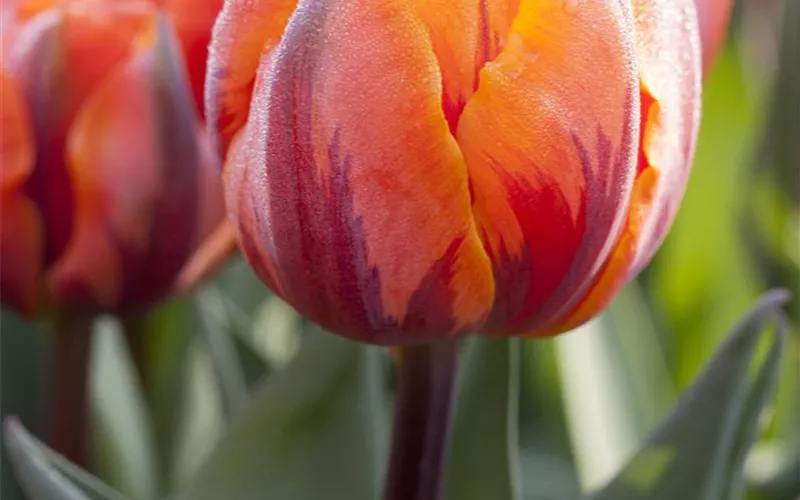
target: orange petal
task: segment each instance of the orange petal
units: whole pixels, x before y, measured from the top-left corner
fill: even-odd
[[[523,0],[501,53],[481,69],[478,89],[466,104],[458,124],[457,137],[467,163],[475,218],[493,265],[497,293],[487,332],[509,334],[543,327],[584,293],[604,263],[624,223],[635,170],[638,106],[632,13],[627,2],[592,1],[573,4],[559,0]]]
[[[419,342],[473,330],[483,322],[493,298],[491,270],[477,234],[470,209],[466,166],[442,111],[441,75],[425,28],[407,1],[365,0],[332,3],[325,0],[307,0],[294,15],[278,48],[259,67],[248,123],[231,148],[225,171],[228,206],[234,213],[243,251],[266,281],[273,279],[264,263],[272,267],[279,292],[303,314],[335,332],[368,342],[395,344]]]
[[[443,108],[451,129],[455,133],[460,115],[466,103],[477,88],[480,71],[484,64],[494,59],[505,47],[512,22],[518,11],[520,0],[413,0],[414,7],[427,29],[442,74],[443,92]]]
[[[53,271],[51,285],[55,295],[68,303],[88,304],[107,310],[132,309],[150,304],[165,295],[196,245],[199,221],[201,182],[201,156],[198,138],[199,121],[177,41],[164,18],[160,18],[157,45],[142,51],[112,74],[89,100],[77,119],[71,133],[69,147],[70,173],[73,180],[76,200],[76,228],[67,250]]]
[[[295,9],[298,0],[230,0],[225,3],[214,27],[212,41],[209,47],[209,69],[206,75],[206,117],[212,140],[212,152],[217,162],[224,158],[233,137],[246,122],[256,71],[263,57],[268,56],[278,44],[290,17]]]
[[[550,329],[554,333],[572,328],[586,321],[603,309],[626,281],[637,274],[650,260],[660,245],[675,216],[688,180],[698,131],[700,110],[701,61],[698,32],[692,0],[676,0],[669,2],[654,0],[634,0],[642,109],[642,118],[638,175],[632,199],[627,227],[603,273],[576,309]]]
[[[40,280],[42,260],[42,241],[40,221],[35,207],[23,193],[23,187],[31,173],[34,154],[31,128],[21,91],[6,71],[0,70],[0,294],[2,301],[25,313],[32,313],[35,309]]]

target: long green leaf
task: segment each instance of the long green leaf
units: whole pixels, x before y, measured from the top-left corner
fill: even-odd
[[[219,290],[213,287],[208,287],[197,292],[196,297],[197,314],[200,325],[199,330],[207,346],[207,351],[213,363],[215,373],[222,397],[223,408],[229,418],[234,417],[242,411],[248,403],[250,398],[244,369],[233,337],[234,333],[234,328],[230,323],[225,304],[224,299]]]
[[[757,418],[772,388],[779,367],[777,361],[784,339],[784,332],[780,327],[772,339],[767,356],[757,369],[754,383],[750,380],[754,357],[767,322],[776,317],[776,309],[788,299],[785,292],[778,291],[767,294],[740,323],[701,374],[621,473],[604,488],[589,498],[593,500],[726,500],[725,493],[733,478],[741,474],[740,453],[751,445]]]
[[[752,445],[758,438],[759,424],[759,417],[765,406],[773,399],[780,375],[779,366],[785,343],[785,334],[779,334],[773,343],[763,363],[762,369],[758,372],[750,390],[739,418],[739,424],[731,441],[732,452],[728,456],[728,463],[722,473],[725,477],[720,482],[720,492],[719,497],[730,500],[737,500],[743,498],[745,491],[745,481],[742,473],[746,459]],[[779,316],[779,330],[788,331],[788,327]]]
[[[125,346],[119,323],[114,318],[104,317],[95,323],[90,376],[90,390],[94,427],[93,432],[99,456],[98,471],[105,480],[128,495],[139,500],[155,499],[158,495],[158,456],[154,443],[154,436],[146,401],[132,362]]]
[[[216,500],[220,499],[257,500],[267,498],[271,500],[371,500],[377,498],[380,478],[383,470],[385,419],[379,367],[379,350],[342,339],[329,334],[318,333],[310,336],[294,360],[284,369],[269,377],[255,395],[248,410],[237,419],[210,459],[201,467],[194,479],[176,498],[187,500]]]
[[[463,353],[465,361],[458,395],[452,445],[445,480],[444,499],[449,500],[517,500],[521,498],[517,432],[519,385],[519,339],[471,338]]]
[[[654,323],[637,283],[633,283],[622,291],[605,314],[570,333],[555,339],[567,419],[578,471],[583,485],[588,488],[600,486],[614,476],[666,411],[673,394],[669,374]]]
[[[19,421],[14,418],[8,418],[4,424],[4,445],[14,465],[16,475],[29,500],[126,500],[126,497],[56,454],[35,438],[29,434]]]
[[[174,463],[178,449],[180,431],[187,426],[186,404],[188,397],[189,385],[186,375],[189,368],[189,356],[193,338],[191,324],[192,303],[190,298],[184,297],[161,306],[150,315],[143,332],[147,359],[144,387],[154,434],[154,442],[158,456],[158,480],[160,493],[167,491],[174,480]]]

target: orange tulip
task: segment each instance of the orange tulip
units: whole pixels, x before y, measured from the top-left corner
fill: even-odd
[[[651,259],[675,216],[689,173],[698,129],[701,64],[697,14],[692,0],[405,0],[236,0],[227,2],[213,31],[206,85],[206,106],[214,150],[222,162],[227,205],[244,254],[264,282],[305,316],[336,333],[366,342],[403,345],[469,333],[540,336],[563,332],[593,317]]]
[[[0,72],[2,115],[0,162],[0,223],[0,292],[3,302],[31,314],[45,307],[114,312],[145,308],[166,295],[206,237],[225,225],[221,186],[212,162],[200,109],[209,32],[223,1],[135,0],[13,0],[2,3],[2,65]]]

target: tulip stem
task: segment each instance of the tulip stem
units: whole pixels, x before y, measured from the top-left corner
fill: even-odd
[[[453,339],[436,343],[402,348],[398,372],[392,447],[384,500],[439,500],[443,477],[450,438],[451,419],[457,370],[458,341]]]
[[[88,384],[88,378],[91,350],[93,318],[69,316],[57,318],[51,340],[51,398],[49,402],[49,417],[50,447],[77,465],[85,468],[87,464]]]

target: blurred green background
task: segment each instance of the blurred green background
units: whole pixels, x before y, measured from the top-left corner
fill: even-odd
[[[446,489],[448,499],[571,500],[613,479],[698,374],[738,320],[765,290],[778,286],[800,291],[800,1],[750,0],[737,5],[729,45],[705,80],[702,125],[694,170],[677,222],[655,260],[636,282],[628,286],[603,316],[568,335],[544,341],[473,341],[468,354],[461,393]],[[391,393],[391,360],[381,349],[359,346],[319,332],[266,290],[239,259],[193,296],[164,305],[142,325],[143,384],[139,380],[116,319],[107,318],[97,324],[91,373],[93,471],[103,482],[69,466],[21,433],[14,447],[26,451],[28,473],[54,481],[54,499],[55,491],[67,481],[89,498],[184,498],[369,499],[378,493],[387,454]],[[757,414],[757,445],[741,456],[748,500],[798,500],[800,494],[800,308],[795,298],[785,309],[791,326],[786,340],[774,404]],[[41,432],[47,366],[44,333],[4,310],[0,318],[0,407],[3,417],[14,414],[35,436]],[[1,499],[23,498],[3,450]],[[762,344],[758,355],[769,356]]]

